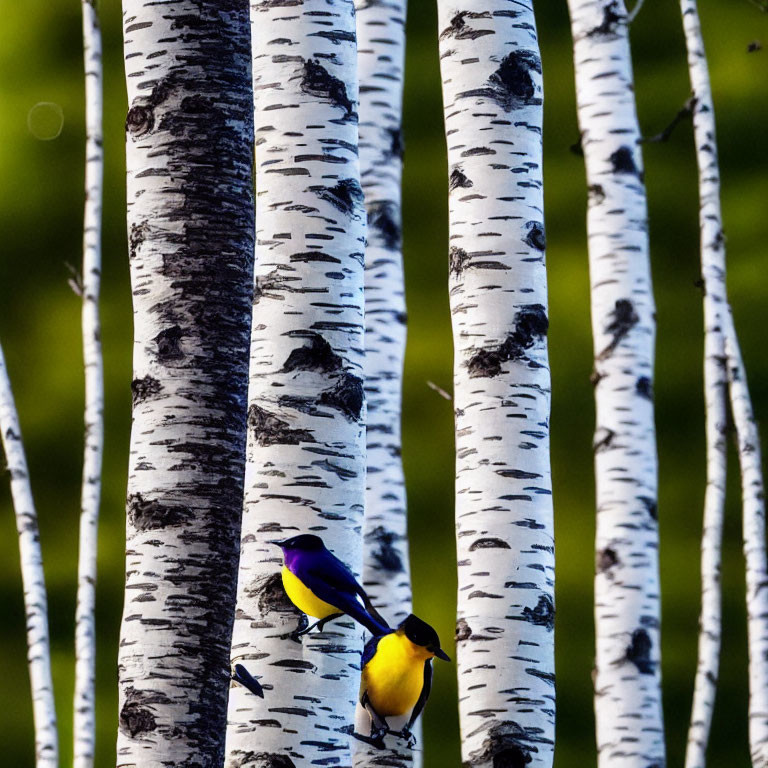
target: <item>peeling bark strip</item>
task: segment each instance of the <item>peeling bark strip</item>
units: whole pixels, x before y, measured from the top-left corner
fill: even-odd
[[[532,0],[510,3],[490,0],[465,12],[447,0],[439,0],[440,48],[450,187],[450,294],[455,354],[454,376],[457,462],[456,503],[458,562],[458,619],[456,632],[463,762],[466,767],[525,766],[551,768],[554,749],[554,545],[549,447],[550,382],[546,340],[548,330],[542,176],[542,79]],[[488,664],[489,654],[504,664]]]
[[[82,481],[75,642],[74,740],[74,768],[93,768],[95,746],[95,666],[96,646],[95,623],[95,591],[97,572],[97,541],[103,455],[104,429],[103,417],[104,401],[103,364],[99,307],[101,264],[101,229],[103,189],[102,70],[101,56],[102,46],[99,20],[95,4],[90,0],[82,0],[86,103],[86,164],[83,267],[82,272],[82,324],[85,377],[85,443]]]
[[[404,282],[401,242],[401,194],[402,154],[400,150],[405,44],[406,0],[355,0],[360,88],[359,128],[361,180],[367,215],[367,236],[365,266],[365,390],[367,405],[367,464],[365,506],[363,585],[377,607],[395,627],[411,612],[412,600],[408,547],[405,484],[401,456],[401,389],[406,340]],[[393,768],[420,768],[424,756],[421,748],[412,750],[392,737],[385,739],[386,749],[376,749],[356,739],[353,743],[355,768],[386,766]],[[421,718],[413,725],[417,743],[421,747]]]
[[[256,698],[240,685],[232,687],[229,704],[226,759],[228,768],[294,765],[352,765],[350,738],[342,729],[353,722],[363,636],[352,620],[340,619],[296,642],[288,638],[297,625],[297,610],[285,600],[279,578],[281,551],[269,542],[300,532],[317,532],[334,552],[359,575],[362,569],[362,531],[365,487],[364,318],[364,279],[365,217],[358,165],[357,92],[355,20],[352,0],[305,0],[301,3],[265,0],[251,4],[257,181],[257,245],[250,364],[248,454],[237,610],[231,654],[232,663],[243,663],[267,688],[264,700]]]
[[[0,437],[10,478],[11,491],[19,540],[21,573],[24,593],[29,670],[35,731],[35,768],[58,768],[58,734],[52,681],[46,593],[37,517],[33,499],[17,412],[1,346],[0,347]]]
[[[119,658],[120,714],[118,764],[149,768],[156,765],[215,766],[223,763],[231,627],[234,614],[245,452],[247,372],[254,236],[252,181],[252,103],[248,6],[245,0],[151,2],[147,0],[124,0],[124,40],[129,109],[127,122],[128,215],[135,330],[133,423],[128,491],[126,590]]]
[[[595,600],[596,640],[595,703],[599,768],[645,768],[665,763],[663,724],[661,704],[658,557],[658,531],[656,519],[657,466],[652,393],[655,326],[648,248],[646,204],[624,0],[569,0],[573,38],[578,113],[590,195],[587,220],[590,266],[596,410],[595,459],[597,505]]]

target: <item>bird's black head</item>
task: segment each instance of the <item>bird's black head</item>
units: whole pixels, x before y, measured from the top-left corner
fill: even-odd
[[[297,551],[301,552],[318,551],[325,549],[325,545],[320,537],[312,534],[301,534],[284,540],[272,542],[278,545],[285,551]]]
[[[450,657],[441,649],[438,635],[434,628],[413,614],[410,614],[398,627],[405,635],[414,644],[425,648],[439,658],[450,662]]]

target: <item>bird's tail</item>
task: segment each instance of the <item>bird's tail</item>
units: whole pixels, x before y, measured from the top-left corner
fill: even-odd
[[[388,631],[391,629],[386,621],[376,609],[373,605],[370,598],[366,592],[361,589],[360,594],[367,611],[376,622],[382,626]],[[383,633],[379,632],[373,634],[376,636]]]
[[[367,603],[365,608],[353,598],[346,600],[344,606],[338,606],[375,636],[378,636],[389,633],[391,630],[387,623],[372,607],[366,595],[364,599]]]

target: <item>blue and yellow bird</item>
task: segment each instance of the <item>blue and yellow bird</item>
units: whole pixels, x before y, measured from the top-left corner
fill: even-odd
[[[398,627],[384,635],[371,638],[364,648],[358,714],[356,718],[356,736],[380,748],[384,746],[383,735],[392,734],[406,739],[411,746],[415,741],[411,732],[412,726],[423,710],[431,690],[432,678],[432,657],[450,661],[449,656],[441,649],[438,635],[434,628],[411,613]],[[386,718],[407,716],[407,721],[400,731],[391,731]],[[362,733],[364,716],[363,711],[370,717],[370,737]]]
[[[320,537],[312,534],[302,534],[280,541],[271,542],[282,547],[284,559],[282,579],[287,596],[298,609],[308,616],[314,617],[317,621],[309,626],[300,625],[300,630],[295,633],[296,637],[305,634],[315,627],[321,632],[326,622],[346,614],[354,619],[376,636],[392,631],[387,623],[374,608],[367,594],[344,563],[328,550]]]

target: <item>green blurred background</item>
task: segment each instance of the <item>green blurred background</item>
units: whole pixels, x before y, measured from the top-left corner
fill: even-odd
[[[0,332],[17,398],[38,507],[49,594],[54,671],[64,766],[71,765],[71,704],[73,688],[73,635],[83,392],[78,299],[69,288],[67,264],[80,264],[84,133],[80,4],[75,0],[5,1],[0,18]],[[538,0],[537,9],[545,78],[545,183],[551,319],[550,348],[553,379],[552,447],[557,546],[557,768],[595,763],[590,673],[592,666],[593,481],[591,445],[593,422],[583,159],[568,151],[577,138],[569,24],[565,0]],[[450,639],[454,624],[453,450],[451,405],[426,385],[428,380],[450,390],[452,357],[447,291],[447,195],[434,0],[410,0],[405,117],[406,154],[404,219],[409,333],[404,402],[404,458],[408,481],[416,609]],[[669,142],[645,147],[652,251],[659,326],[656,386],[660,476],[664,699],[670,766],[682,764],[695,665],[699,578],[698,557],[704,484],[701,293],[699,287],[696,174],[690,123],[683,123]],[[746,52],[755,39],[768,44],[768,16],[747,0],[708,0],[701,5],[718,119],[729,264],[729,286],[759,420],[768,412],[765,245],[768,240],[768,50]],[[106,185],[104,247],[103,330],[107,382],[105,478],[99,549],[98,766],[113,766],[117,707],[116,658],[122,598],[125,490],[130,419],[131,314],[124,216],[124,122],[126,103],[122,67],[120,6],[113,0],[101,6],[104,32]],[[736,459],[732,450],[724,566],[724,649],[711,749],[713,766],[748,767],[744,585]],[[0,738],[4,766],[33,766],[33,738],[17,542],[6,480],[0,488],[0,657],[5,659],[0,684]],[[677,2],[648,0],[632,28],[640,122],[647,135],[666,126],[690,93]],[[455,670],[441,666],[425,720],[426,768],[459,765]],[[58,130],[56,110],[40,103],[58,104],[64,119],[60,135],[51,141],[35,137]]]

